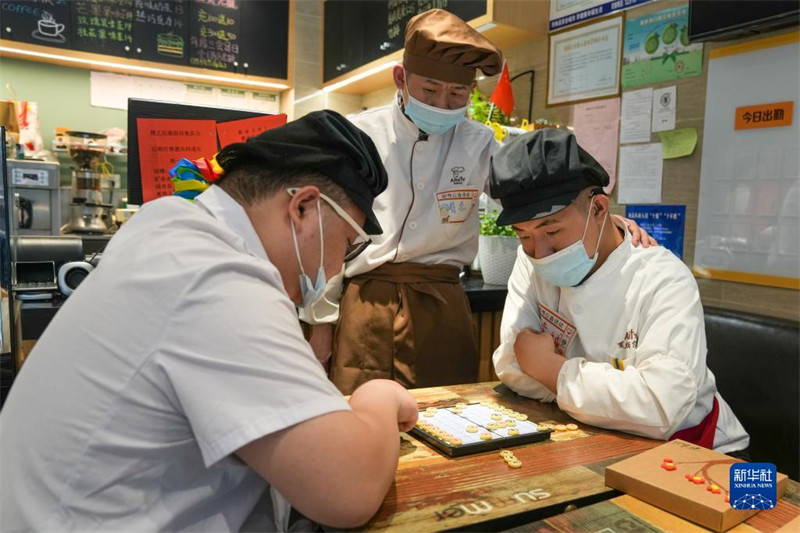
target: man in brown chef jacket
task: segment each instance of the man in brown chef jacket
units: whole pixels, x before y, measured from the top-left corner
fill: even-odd
[[[347,264],[344,274],[346,281],[333,342],[330,369],[331,379],[345,395],[366,381],[376,378],[394,379],[408,388],[468,382],[477,380],[479,357],[468,300],[459,280],[460,270],[474,259],[478,246],[478,197],[487,187],[491,157],[500,147],[489,128],[465,117],[477,70],[488,76],[498,74],[503,63],[500,49],[452,13],[436,9],[414,16],[406,27],[403,63],[394,68],[393,77],[397,92],[396,102],[349,118],[372,138],[389,175],[387,190],[375,200],[375,211],[384,230],[360,256]],[[323,364],[331,351],[331,326],[312,327],[311,343]]]

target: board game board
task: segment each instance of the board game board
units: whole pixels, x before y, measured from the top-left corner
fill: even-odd
[[[454,457],[549,439],[553,430],[548,427],[541,427],[535,422],[528,420],[526,415],[492,402],[480,403],[460,403],[450,406],[420,410],[418,422],[410,433],[437,448],[446,454]]]

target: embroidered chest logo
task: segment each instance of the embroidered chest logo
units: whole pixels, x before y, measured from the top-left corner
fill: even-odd
[[[550,309],[540,303],[540,318],[542,326],[542,331],[549,334],[553,337],[555,352],[563,356],[566,356],[568,348],[575,336],[576,332],[576,327],[562,316]]]
[[[451,184],[456,185],[463,185],[466,179],[464,175],[465,171],[464,167],[457,166],[450,169],[452,173],[452,177],[450,179]]]
[[[637,348],[638,344],[638,335],[633,329],[629,329],[626,333],[622,341],[618,342],[618,347],[622,349],[633,348]]]

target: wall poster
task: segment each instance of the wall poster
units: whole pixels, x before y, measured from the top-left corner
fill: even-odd
[[[618,95],[622,39],[623,15],[618,15],[592,24],[550,35],[549,52],[547,106],[556,105]]]
[[[700,75],[702,71],[703,57],[703,43],[690,44],[688,38],[688,6],[683,6],[654,13],[633,19],[626,20],[621,84],[623,88],[652,84]]]

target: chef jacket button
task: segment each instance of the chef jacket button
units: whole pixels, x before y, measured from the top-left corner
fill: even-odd
[[[573,312],[576,314],[580,314],[581,313],[583,309],[581,305],[580,304],[576,304],[573,308]]]
[[[413,221],[409,223],[409,227],[411,230],[415,230],[417,227],[417,223]]]
[[[420,182],[417,183],[417,188],[420,190],[424,189],[424,183]]]

